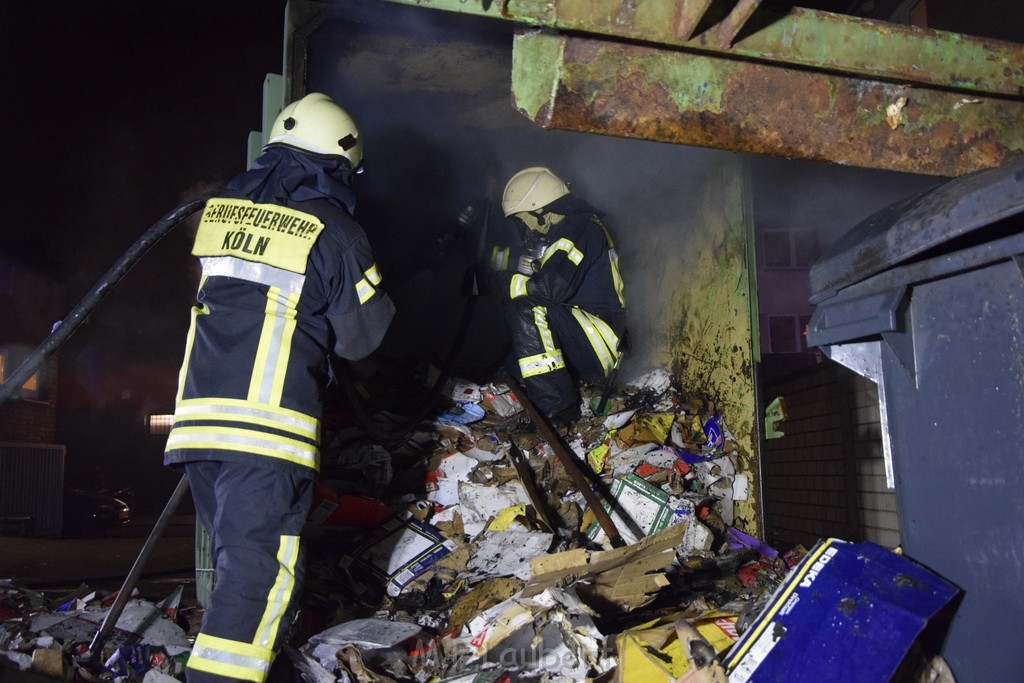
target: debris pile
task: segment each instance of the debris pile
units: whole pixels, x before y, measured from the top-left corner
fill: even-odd
[[[117,597],[117,592],[105,593],[83,586],[69,594],[54,598],[18,585],[10,580],[2,580],[0,587],[0,674],[12,670],[28,671],[63,680],[99,681],[104,680],[160,682],[182,680],[191,645],[179,608],[184,590],[180,586],[167,598],[156,604],[134,596],[126,602],[117,623],[102,651],[94,656],[89,652],[89,646]]]
[[[711,401],[682,394],[667,372],[657,370],[608,396],[601,387],[582,387],[579,419],[557,423],[557,436],[574,460],[568,464],[525,414],[514,390],[502,383],[451,382],[448,405],[422,429],[390,448],[335,433],[329,440],[306,532],[308,555],[306,585],[287,654],[302,679],[309,682],[464,681],[670,681],[685,675],[701,681],[726,681],[728,663],[753,673],[772,649],[761,637],[740,656],[727,659],[741,633],[776,633],[764,626],[784,604],[795,613],[786,582],[819,575],[845,544],[837,540],[826,548],[775,550],[740,528],[733,505],[747,497],[749,478],[737,469],[738,445]],[[72,663],[92,634],[74,630],[79,623],[100,624],[103,606],[78,597],[71,612],[54,609],[35,594],[8,586],[13,602],[4,601],[0,654],[20,667],[38,669],[37,652],[52,649]],[[188,647],[181,628],[154,633],[151,623],[125,625],[127,613],[117,631],[131,635],[109,643],[98,680],[153,680],[157,675],[180,678]],[[905,648],[893,659],[897,664],[927,619],[954,596],[951,585],[939,581],[903,643],[896,632],[877,648]],[[175,624],[164,606],[141,607],[135,608],[169,628]],[[929,573],[922,568],[914,586],[924,586]],[[605,519],[587,501],[601,500]],[[589,491],[577,485],[583,472]],[[879,547],[899,562],[913,563]]]
[[[673,614],[718,629],[713,641],[720,651],[731,645],[741,611],[779,583],[800,552],[788,560],[734,526],[734,501],[746,499],[749,481],[736,471],[737,443],[710,401],[682,395],[665,370],[643,376],[610,396],[602,395],[603,387],[582,387],[578,419],[556,423],[559,438],[586,476],[623,543],[614,544],[553,446],[533,424],[509,384],[453,381],[448,388],[449,402],[425,430],[391,453],[391,491],[405,492],[390,502],[394,514],[354,536],[352,526],[318,525],[309,535],[316,561],[306,591],[307,600],[336,611],[324,618],[341,626],[338,632],[325,631],[298,650],[305,670],[315,670],[326,680],[370,680],[361,669],[392,680],[427,680],[460,675],[467,671],[505,673],[519,680],[580,680],[601,675],[622,676],[623,661],[618,651]],[[353,471],[352,463],[365,462],[365,444],[324,454],[337,476],[323,481],[338,496],[388,488]],[[338,633],[351,633],[352,624],[391,625],[375,648],[342,641]],[[340,646],[352,646],[345,658],[336,655]],[[320,638],[328,633],[330,648]]]

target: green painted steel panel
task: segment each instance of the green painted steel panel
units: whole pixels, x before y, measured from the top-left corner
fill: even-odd
[[[762,61],[845,74],[955,88],[974,93],[1024,97],[1024,45],[795,7],[784,14],[770,8],[758,7],[742,27],[737,26],[742,17],[730,18],[703,0],[389,0],[405,4],[482,15],[568,31],[585,32],[737,58]],[[722,35],[731,36],[738,27],[740,32],[731,44],[722,44]]]
[[[605,40],[529,31],[515,37],[512,81],[516,107],[542,127],[669,142],[936,175],[951,176],[997,165],[1024,150],[1024,103],[1014,99],[983,96],[966,97],[963,93],[791,69],[781,66],[679,52]],[[540,94],[551,94],[546,102]]]

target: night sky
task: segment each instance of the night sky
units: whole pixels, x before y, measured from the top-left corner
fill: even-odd
[[[245,168],[247,133],[261,127],[262,84],[265,74],[281,72],[285,0],[149,0],[142,2],[104,0],[86,3],[1,0],[0,11],[7,133],[3,155],[7,188],[0,240],[0,254],[64,283],[68,311],[144,231],[199,187],[220,185]],[[194,281],[186,231],[180,228],[164,240],[130,273],[61,350],[61,360],[72,376],[61,385],[61,406],[109,402],[117,390],[109,364],[130,375],[149,374],[162,392],[167,380],[148,368],[179,364]]]

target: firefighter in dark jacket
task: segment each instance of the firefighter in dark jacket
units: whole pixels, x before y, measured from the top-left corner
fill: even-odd
[[[327,96],[315,92],[287,106],[274,123],[268,144],[249,170],[231,181],[221,195],[207,201],[192,249],[203,267],[180,374],[174,421],[165,450],[165,464],[186,471],[199,518],[210,535],[216,582],[185,672],[189,681],[264,680],[290,624],[303,571],[300,533],[311,505],[312,487],[318,468],[323,393],[328,380],[328,354],[358,360],[378,347],[394,313],[363,229],[352,219],[355,197],[349,184],[363,157],[360,135],[350,116]]]
[[[548,417],[564,417],[576,411],[576,380],[595,381],[608,375],[619,357],[619,340],[624,331],[626,309],[614,243],[597,210],[569,193],[568,186],[548,168],[533,167],[521,170],[508,181],[502,197],[503,214],[516,220],[523,236],[520,256],[513,261],[512,251],[496,247],[492,253],[492,268],[509,273],[502,285],[506,318],[510,326],[516,367],[532,402]]]

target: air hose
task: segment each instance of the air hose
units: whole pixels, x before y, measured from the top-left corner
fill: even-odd
[[[6,401],[34,374],[47,358],[61,346],[76,330],[98,304],[127,273],[156,243],[193,213],[202,207],[208,199],[220,193],[219,189],[198,196],[174,208],[148,229],[103,276],[63,320],[56,324],[51,333],[41,345],[35,349],[0,388],[0,403]]]

